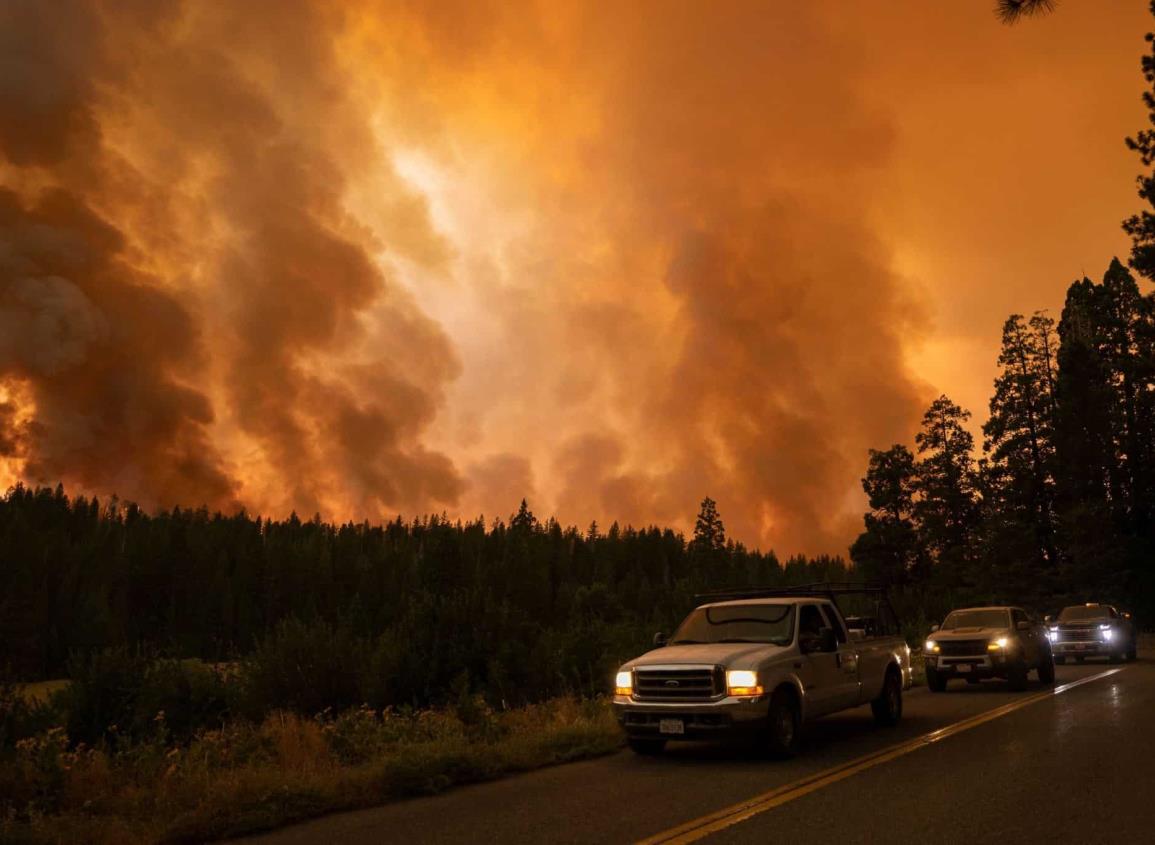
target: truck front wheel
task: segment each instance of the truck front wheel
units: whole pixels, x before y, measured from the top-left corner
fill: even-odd
[[[930,691],[936,693],[945,691],[947,683],[947,679],[936,671],[928,668],[926,671],[926,679],[927,685]]]
[[[771,755],[778,757],[790,757],[797,753],[801,739],[801,715],[796,696],[783,689],[779,689],[772,696],[769,708],[767,730],[767,749]]]
[[[1055,675],[1054,660],[1048,652],[1043,658],[1037,670],[1039,680],[1045,685],[1052,685],[1055,681]]]

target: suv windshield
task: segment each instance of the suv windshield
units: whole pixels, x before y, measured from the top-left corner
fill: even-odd
[[[1010,628],[1010,619],[1008,611],[997,609],[981,609],[973,610],[954,611],[947,616],[942,626],[943,631],[962,628]]]
[[[671,644],[738,642],[765,643],[779,645],[789,644],[793,637],[794,606],[790,604],[750,604],[746,605],[724,605],[699,608],[689,614],[671,638]]]
[[[1073,606],[1064,608],[1060,613],[1058,620],[1062,622],[1075,621],[1087,621],[1111,618],[1107,607],[1097,606]]]

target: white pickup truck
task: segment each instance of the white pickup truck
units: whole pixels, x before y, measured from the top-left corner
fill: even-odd
[[[910,649],[898,632],[897,622],[883,592],[856,586],[820,585],[800,588],[747,590],[727,594],[694,609],[667,642],[661,633],[655,636],[656,648],[624,664],[617,673],[613,708],[633,750],[641,754],[660,753],[667,741],[739,737],[761,744],[774,754],[791,755],[798,749],[804,724],[822,716],[870,703],[878,723],[893,726],[902,716],[902,692],[911,685]],[[848,629],[835,596],[872,594],[876,602],[868,627]]]

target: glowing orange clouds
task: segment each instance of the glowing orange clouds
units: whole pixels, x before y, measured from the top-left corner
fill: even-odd
[[[1135,77],[1143,14],[1070,10],[1010,32],[982,8],[927,11],[928,4],[671,4],[308,3],[77,3],[9,3],[0,16],[0,182],[0,325],[20,326],[0,346],[0,381],[24,398],[0,419],[3,472],[155,504],[195,504],[362,519],[430,511],[505,516],[522,496],[566,521],[687,523],[703,494],[716,498],[734,537],[781,551],[843,551],[859,520],[858,482],[868,448],[908,438],[927,396],[939,390],[952,349],[982,350],[1006,313],[1052,304],[1077,260],[1104,263],[1130,188],[1114,144],[1130,116],[1122,68]],[[991,354],[964,367],[969,395],[989,378]],[[1038,128],[1050,141],[1031,140],[1002,160],[1003,139]],[[1077,214],[1056,206],[1064,185],[1078,185]],[[1067,65],[1051,56],[1057,45],[1077,52]],[[1086,171],[1062,166],[1077,150]]]

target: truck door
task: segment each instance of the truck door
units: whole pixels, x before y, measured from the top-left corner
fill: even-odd
[[[836,649],[830,651],[814,650],[800,656],[801,675],[807,700],[807,716],[812,717],[827,714],[839,708],[839,699],[841,694],[842,674],[839,656]],[[821,636],[823,630],[832,627],[817,604],[805,604],[799,609],[798,640],[800,647],[803,639],[815,639]]]
[[[861,690],[860,673],[862,668],[860,662],[861,658],[859,645],[850,640],[837,610],[832,605],[825,605],[822,609],[828,620],[828,624],[834,631],[838,645],[834,660],[839,673],[833,700],[833,708],[838,709],[853,706],[859,703]]]

